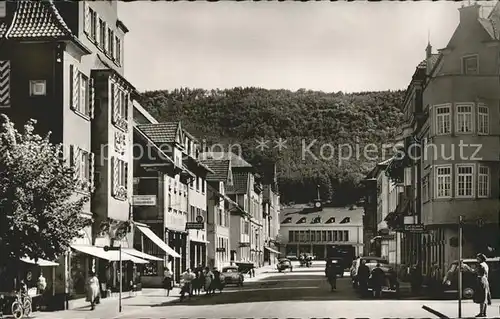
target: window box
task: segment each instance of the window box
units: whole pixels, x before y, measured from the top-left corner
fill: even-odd
[[[127,189],[123,186],[119,186],[117,190],[115,191],[114,196],[117,199],[122,200],[126,200],[127,198]]]

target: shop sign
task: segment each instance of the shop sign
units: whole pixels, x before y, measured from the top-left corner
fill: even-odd
[[[134,195],[133,198],[133,205],[136,206],[156,206],[156,195]]]
[[[192,222],[187,222],[186,225],[186,230],[192,229],[196,230],[200,230],[204,229],[204,223]]]

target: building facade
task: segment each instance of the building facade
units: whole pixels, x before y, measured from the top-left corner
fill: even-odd
[[[230,160],[207,160],[201,162],[210,168],[215,172],[207,175],[207,217],[208,259],[207,266],[221,268],[230,264],[230,254],[231,248],[230,243],[230,209],[236,205],[225,195],[225,188],[232,186],[232,173]]]
[[[264,249],[264,262],[267,264],[272,264],[276,263],[280,254],[279,249],[276,244],[276,241],[278,237],[280,224],[279,225],[280,202],[280,198],[277,190],[276,184],[271,184],[263,185],[263,211]]]
[[[305,253],[314,255],[318,259],[324,259],[328,257],[340,257],[344,258],[346,265],[350,265],[353,259],[363,251],[363,221],[362,223],[363,209],[356,207],[347,208],[325,207],[318,209],[312,207],[296,206],[289,207],[282,207],[280,218],[281,223],[279,231],[281,240],[281,253],[286,256],[298,256]]]
[[[154,224],[155,234],[164,240],[175,252],[168,257],[163,263],[159,263],[151,275],[150,285],[160,286],[164,271],[167,267],[174,272],[174,280],[180,280],[180,275],[185,269],[206,263],[207,244],[206,221],[206,176],[211,170],[197,160],[199,146],[195,138],[182,129],[180,121],[152,124],[141,124],[136,126],[138,137],[142,135],[153,143],[157,150],[162,152],[150,158],[139,156],[141,169],[153,172],[149,174],[156,175],[152,184],[158,184],[157,192],[161,198],[156,208],[159,213],[155,217],[145,213],[137,213],[136,220],[146,224]],[[203,229],[194,230],[186,229],[187,222],[194,222],[200,215],[204,225]],[[150,176],[140,176],[141,181]],[[146,253],[155,255],[153,250]],[[181,258],[171,258],[177,254]],[[145,171],[140,175],[148,175]]]
[[[51,142],[63,144],[65,157],[75,169],[77,181],[82,193],[91,196],[91,201],[84,209],[84,215],[95,220],[93,225],[84,231],[83,238],[75,239],[71,250],[60,260],[56,273],[56,286],[53,291],[77,297],[85,293],[84,284],[89,270],[96,271],[101,281],[109,286],[116,286],[116,259],[101,249],[105,245],[119,244],[125,248],[132,248],[131,208],[132,186],[132,100],[136,89],[124,78],[123,49],[124,38],[129,29],[117,18],[117,2],[86,2],[18,1],[6,3],[6,10],[0,17],[0,40],[4,42],[0,55],[1,84],[0,108],[19,125],[31,117],[37,120],[37,131],[43,134],[51,131]],[[134,280],[134,265],[127,265],[127,280]]]

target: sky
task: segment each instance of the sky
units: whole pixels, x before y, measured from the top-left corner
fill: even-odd
[[[124,41],[125,75],[140,91],[170,89],[185,87],[210,89],[254,86],[270,89],[285,89],[296,90],[301,88],[331,92],[350,92],[406,89],[416,67],[425,57],[425,50],[429,37],[434,51],[446,46],[459,21],[459,3],[447,1],[433,2],[389,2],[371,3],[358,1],[354,2],[215,2],[158,2],[138,1],[118,3],[119,17],[129,29]]]

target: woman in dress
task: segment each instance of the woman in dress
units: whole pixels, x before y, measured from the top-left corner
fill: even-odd
[[[483,254],[478,254],[476,257],[479,264],[476,272],[478,280],[478,288],[474,296],[474,302],[480,305],[480,313],[475,317],[486,317],[487,305],[491,305],[491,296],[488,278],[489,268],[486,262],[486,256]]]
[[[214,274],[210,271],[209,267],[207,267],[205,268],[204,277],[205,281],[204,283],[204,287],[206,294],[210,294],[212,290]]]
[[[99,285],[99,281],[96,275],[93,271],[89,271],[89,278],[87,282],[87,296],[86,301],[90,302],[91,304],[91,310],[95,309],[96,302],[99,296],[99,290],[100,292]]]
[[[167,296],[169,296],[169,294],[173,287],[172,282],[173,273],[168,269],[170,268],[165,268],[164,275],[163,283],[163,287]]]

